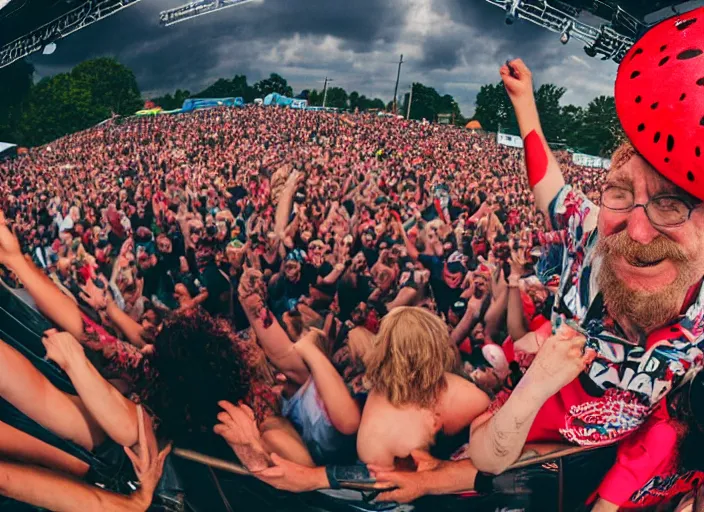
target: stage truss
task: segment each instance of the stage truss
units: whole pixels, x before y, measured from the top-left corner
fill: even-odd
[[[55,42],[73,33],[139,2],[141,0],[89,0],[76,8],[60,16],[54,20],[5,45],[0,48],[0,68],[7,66],[18,60],[42,49],[47,45]]]
[[[603,60],[613,60],[619,63],[641,34],[648,28],[646,24],[619,7],[596,0],[596,3],[603,4],[611,10],[611,21],[597,27],[578,20],[582,10],[556,0],[485,0],[491,4],[503,9],[506,14],[506,23],[510,25],[519,20],[526,20],[552,31],[561,34],[560,41],[566,45],[572,37],[585,43],[585,52],[591,57],[601,56]]]
[[[168,26],[195,18],[199,16],[216,12],[223,9],[241,5],[250,2],[254,0],[201,0],[192,2],[179,7],[160,12],[160,24],[164,26]]]

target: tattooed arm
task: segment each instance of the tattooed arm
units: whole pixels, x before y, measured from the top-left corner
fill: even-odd
[[[522,451],[531,426],[547,397],[535,392],[535,386],[529,385],[528,373],[521,380],[505,404],[494,414],[486,413],[475,420],[470,437],[469,454],[471,459],[478,470],[493,474],[500,474],[518,459]]]
[[[550,149],[542,130],[533,91],[532,75],[529,69],[522,60],[516,59],[501,68],[500,73],[505,86],[513,104],[522,137],[524,141],[525,158],[529,184],[534,194],[536,206],[544,213],[548,213],[548,207],[559,191],[565,184],[564,178],[557,161]]]
[[[585,338],[563,325],[558,333],[547,340],[540,348],[533,363],[503,406],[492,417],[490,412],[476,419],[470,436],[469,455],[478,470],[494,474],[499,474],[516,461],[521,453],[532,425],[540,409],[549,398],[575,379],[591,362],[596,354],[590,349],[584,350]]]

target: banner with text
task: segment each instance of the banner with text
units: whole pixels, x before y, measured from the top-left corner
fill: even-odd
[[[590,155],[578,153],[573,153],[573,164],[585,167],[599,168],[610,169],[610,161],[602,158]]]
[[[502,133],[497,133],[497,143],[503,145],[516,148],[523,148],[523,142],[521,137]]]

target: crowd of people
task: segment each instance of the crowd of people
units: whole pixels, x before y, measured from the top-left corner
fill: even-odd
[[[607,181],[605,170],[575,166],[568,152],[547,153],[547,184],[531,181],[531,158],[548,147],[524,134],[526,151],[498,145],[495,136],[446,126],[361,114],[338,114],[251,106],[205,110],[185,115],[116,119],[0,163],[0,258],[3,282],[55,324],[41,339],[47,359],[60,367],[74,389],[57,389],[45,360],[36,363],[8,340],[1,341],[0,397],[44,428],[96,455],[109,442],[124,447],[143,486],[128,497],[85,484],[66,484],[60,475],[67,473],[88,479],[94,467],[8,424],[1,451],[53,471],[8,462],[0,471],[19,472],[0,493],[54,510],[69,510],[79,500],[86,510],[144,510],[149,505],[169,448],[158,450],[166,442],[241,462],[259,479],[282,490],[305,491],[336,486],[336,467],[387,487],[379,499],[403,502],[428,494],[474,489],[481,475],[501,473],[519,457],[524,441],[568,441],[583,445],[620,441],[618,459],[591,500],[596,510],[655,505],[695,490],[702,478],[701,449],[689,403],[702,392],[687,380],[702,361],[700,315],[688,314],[665,356],[623,341],[671,324],[646,308],[621,311],[625,318],[644,314],[653,325],[606,322],[602,309],[615,310],[613,294],[606,294],[595,309],[588,289],[598,216],[630,190],[631,200],[646,185]],[[630,255],[640,268],[670,256],[691,256],[664,244],[641,252],[620,238],[603,251]],[[529,72],[519,61],[504,79],[518,111]],[[626,146],[614,156],[614,172],[630,170],[638,155]],[[600,387],[599,401],[583,398],[590,385]],[[618,236],[617,219],[599,229]],[[654,454],[653,441],[662,451],[644,462],[644,446]],[[689,445],[683,457],[675,455],[684,438]],[[687,300],[699,307],[698,287]],[[646,211],[651,222],[659,210],[657,204]],[[613,275],[598,288],[615,287]],[[577,377],[589,365],[587,384]],[[511,435],[523,440],[504,447]]]

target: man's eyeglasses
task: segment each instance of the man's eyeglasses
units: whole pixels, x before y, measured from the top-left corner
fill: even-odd
[[[601,201],[603,206],[610,210],[622,212],[629,212],[638,207],[643,207],[648,218],[654,226],[665,227],[675,227],[684,224],[691,216],[692,212],[698,205],[676,195],[661,195],[653,197],[645,204],[636,204],[633,192],[627,189],[615,186],[607,186],[602,193]]]

